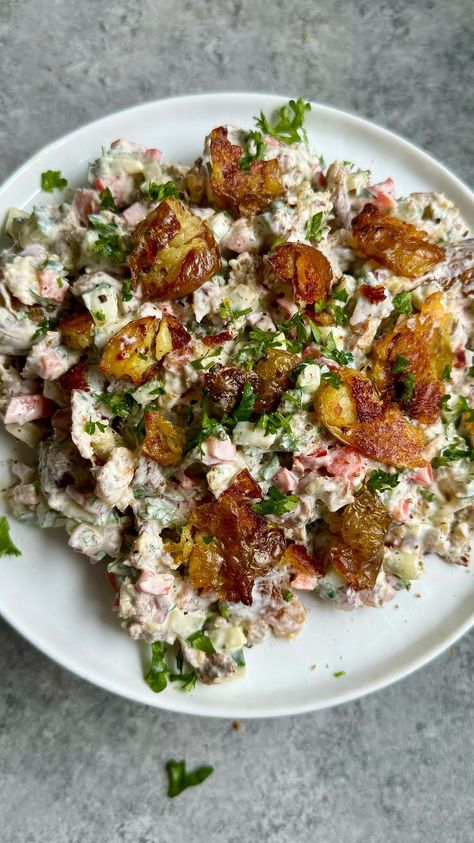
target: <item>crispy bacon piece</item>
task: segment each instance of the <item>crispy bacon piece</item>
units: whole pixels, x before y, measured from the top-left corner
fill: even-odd
[[[74,389],[79,389],[85,391],[89,391],[90,389],[86,375],[87,369],[87,364],[85,360],[81,360],[74,365],[61,376],[58,381],[60,385],[66,392],[70,392]]]
[[[202,341],[205,346],[218,346],[232,339],[233,335],[228,331],[222,331],[218,333],[213,335],[208,335],[202,338]]]
[[[141,285],[144,298],[149,300],[178,299],[191,293],[213,275],[220,268],[220,254],[218,246],[210,230],[201,219],[194,215],[177,199],[171,197],[161,202],[135,229],[132,235],[133,248],[129,260],[134,286]]]
[[[282,280],[292,285],[295,298],[309,304],[326,299],[333,280],[333,273],[330,263],[320,250],[312,246],[298,243],[287,243],[279,246],[269,256],[268,261],[275,275]]]
[[[79,350],[85,350],[92,346],[94,334],[94,320],[88,311],[84,310],[72,314],[63,318],[60,323],[59,327],[63,344],[72,349]]]
[[[366,257],[371,258],[390,269],[394,274],[410,277],[416,277],[424,274],[434,265],[444,260],[445,255],[444,250],[428,241],[425,232],[379,209],[374,205],[368,202],[360,213],[352,222],[352,229],[357,248]]]
[[[243,469],[237,476],[229,488],[223,493],[240,501],[242,498],[259,499],[263,497],[262,491],[247,469]]]
[[[230,412],[241,397],[245,383],[250,382],[256,392],[258,382],[258,378],[256,374],[247,370],[236,367],[225,367],[220,364],[215,364],[205,375],[205,384],[209,392],[209,397],[223,408],[225,412]]]
[[[224,127],[217,127],[211,132],[210,153],[211,174],[209,180],[210,199],[219,207],[227,209],[234,217],[249,216],[262,213],[271,203],[283,193],[279,162],[275,159],[253,162],[248,170],[241,169],[239,162],[244,152],[241,146],[232,144],[228,138],[228,130]]]
[[[325,573],[325,569],[323,560],[311,555],[303,545],[295,544],[289,544],[286,549],[281,559],[280,565],[288,565],[295,570],[304,574],[317,574],[322,577]]]
[[[145,414],[145,429],[146,433],[143,445],[143,452],[148,456],[162,465],[168,466],[177,464],[181,460],[185,443],[185,433],[183,429],[164,418],[160,412],[150,411]]]
[[[374,286],[363,284],[359,288],[360,293],[372,303],[378,303],[382,301],[386,298],[385,289],[382,285]]]
[[[298,357],[294,354],[278,349],[269,349],[266,357],[259,361],[255,368],[255,373],[258,377],[258,383],[257,387],[258,395],[254,408],[257,413],[274,411],[279,403],[283,392],[291,386],[290,372],[298,362]]]
[[[340,514],[333,519],[329,529],[337,535],[337,543],[331,548],[328,560],[344,578],[350,587],[357,591],[374,587],[382,562],[385,538],[391,519],[379,495],[367,487],[357,495],[352,503],[345,506]]]
[[[316,411],[321,422],[333,435],[370,457],[391,465],[409,467],[426,466],[426,460],[423,455],[424,436],[422,431],[407,421],[397,406],[383,401],[368,378],[359,371],[341,367],[338,372],[341,382],[338,389],[328,383],[319,391],[316,402]]]
[[[262,576],[277,565],[283,552],[285,544],[284,534],[280,529],[269,524],[266,518],[253,512],[250,504],[243,500],[239,489],[247,485],[248,479],[243,471],[237,481],[237,485],[223,493],[217,501],[199,506],[191,512],[190,521],[198,533],[189,564],[189,574],[194,587],[213,589],[221,599],[252,605],[252,586],[257,576]],[[213,541],[205,545],[202,535],[213,535]]]
[[[372,351],[372,377],[379,389],[393,398],[397,398],[404,379],[409,372],[414,378],[414,395],[408,400],[400,402],[407,415],[425,424],[432,424],[440,417],[440,402],[444,392],[444,385],[441,377],[445,368],[451,366],[453,360],[450,339],[455,318],[447,305],[445,293],[434,293],[425,300],[420,313],[415,316],[410,316],[398,324],[390,334],[375,342]],[[403,358],[408,364],[400,371],[394,372],[398,358]]]

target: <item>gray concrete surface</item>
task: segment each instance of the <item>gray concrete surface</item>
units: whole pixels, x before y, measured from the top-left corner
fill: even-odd
[[[3,843],[175,843],[225,840],[229,843],[426,843],[468,843],[473,838],[473,801],[472,633],[427,668],[386,691],[341,708],[299,718],[245,723],[235,732],[230,723],[164,714],[116,699],[62,671],[1,624],[0,629],[0,838]],[[292,2],[123,0],[107,3],[89,0],[0,0],[0,178],[43,144],[92,118],[138,102],[174,94],[216,90],[262,90],[294,94],[353,110],[403,134],[429,150],[467,181],[472,180],[473,56],[473,20],[471,0],[354,0],[296,0]],[[191,765],[209,761],[217,770],[208,782],[173,801],[165,797],[164,762],[171,757],[185,757]]]

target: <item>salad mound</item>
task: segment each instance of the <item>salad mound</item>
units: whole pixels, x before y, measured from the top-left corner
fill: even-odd
[[[28,212],[11,208],[5,225],[12,244],[0,254],[0,407],[7,432],[32,447],[30,463],[11,462],[13,481],[7,495],[14,517],[42,528],[65,526],[70,547],[104,567],[116,595],[115,609],[127,633],[152,645],[146,681],[155,693],[176,681],[183,690],[242,674],[246,650],[273,635],[291,638],[303,627],[307,611],[318,611],[318,598],[342,609],[384,605],[421,575],[425,552],[435,551],[449,563],[468,565],[474,512],[474,435],[472,325],[474,249],[466,226],[451,201],[438,193],[414,193],[398,199],[392,178],[376,183],[369,171],[345,160],[327,164],[309,145],[303,122],[310,105],[297,99],[270,118],[261,113],[253,130],[218,125],[205,140],[203,152],[192,167],[163,162],[161,152],[120,138],[89,165],[89,186],[71,190],[59,170],[42,173],[43,202]]]

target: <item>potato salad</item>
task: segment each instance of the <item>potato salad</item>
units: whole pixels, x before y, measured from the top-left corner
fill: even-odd
[[[87,187],[68,188],[67,175],[51,169],[41,175],[42,199],[29,213],[12,207],[4,224],[11,243],[0,254],[0,408],[6,431],[31,447],[31,460],[11,460],[10,510],[15,519],[44,528],[63,526],[69,547],[101,566],[113,589],[112,604],[125,631],[152,649],[145,680],[155,693],[170,686],[189,692],[198,681],[210,684],[243,674],[246,650],[272,635],[293,639],[323,599],[343,610],[383,606],[423,574],[425,554],[432,550],[449,563],[468,566],[474,513],[474,370],[471,347],[474,282],[474,241],[453,202],[437,192],[399,196],[392,178],[376,183],[370,172],[349,161],[326,162],[311,149],[303,124],[310,105],[300,99],[256,120],[253,128],[217,125],[204,140],[203,152],[192,167],[164,161],[160,150],[119,138],[89,166]]]

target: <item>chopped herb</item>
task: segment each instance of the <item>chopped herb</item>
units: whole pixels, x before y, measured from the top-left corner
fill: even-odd
[[[308,317],[308,321],[313,341],[317,344],[320,344],[322,341],[322,333],[320,328]]]
[[[193,669],[186,673],[170,674],[169,678],[171,682],[180,681],[181,683],[181,690],[185,692],[189,692],[195,688],[198,676],[197,671]]]
[[[15,545],[10,536],[10,527],[6,516],[2,516],[0,519],[0,556],[21,556],[22,554],[20,550]]]
[[[98,321],[105,321],[106,317],[104,313],[105,312],[98,310],[100,311],[93,312],[92,316],[93,315]]]
[[[128,279],[123,283],[122,288],[122,300],[125,301],[130,301],[133,297],[133,295],[131,291],[131,286],[132,282],[131,279]]]
[[[432,492],[428,490],[421,489],[419,491],[421,495],[425,500],[429,502],[434,502],[432,501],[436,500],[436,495]]]
[[[219,355],[222,350],[222,346],[220,346],[215,348],[211,348],[205,355],[192,361],[190,365],[193,369],[198,370],[207,370],[211,368],[215,364],[215,360],[209,359]]]
[[[95,432],[96,426],[100,432],[105,432],[107,425],[104,423],[97,421],[93,422],[90,418],[84,426],[84,431],[90,435],[93,435]]]
[[[119,209],[115,202],[113,195],[109,187],[107,187],[99,193],[100,207],[103,210],[109,210],[115,213],[119,213]]]
[[[326,340],[326,345],[321,347],[321,353],[326,357],[332,359],[340,365],[345,367],[353,361],[353,357],[351,353],[338,349],[332,332],[330,332]]]
[[[166,652],[166,646],[162,641],[152,643],[151,648],[152,658],[150,666],[145,676],[145,680],[154,693],[159,693],[165,690],[170,672],[169,668],[164,659]]]
[[[299,501],[297,497],[292,495],[286,496],[273,484],[268,491],[269,497],[265,500],[252,504],[252,510],[258,514],[265,515],[271,514],[274,515],[280,515],[292,511],[298,505]]]
[[[442,450],[439,456],[434,458],[431,462],[431,464],[434,468],[438,468],[442,466],[446,466],[448,463],[462,459],[468,459],[472,461],[474,460],[474,449],[470,448],[463,448],[453,443]]]
[[[210,655],[215,654],[215,649],[209,636],[202,630],[198,630],[187,638],[188,643],[194,648],[202,651]]]
[[[208,404],[208,390],[204,389],[201,405],[202,409],[201,429],[190,445],[190,449],[197,446],[202,454],[202,443],[208,438],[219,432],[222,428],[221,422],[216,419],[210,417],[207,410]]]
[[[219,611],[222,617],[227,620],[229,619],[229,611],[228,604],[226,603],[220,603],[219,606]]]
[[[285,143],[289,144],[306,140],[306,133],[303,127],[305,112],[311,110],[311,105],[300,98],[296,101],[291,99],[287,105],[281,107],[278,111],[279,119],[273,127],[265,116],[262,111],[259,118],[256,118],[256,123],[258,127],[264,134],[269,135]],[[290,115],[290,109],[293,113],[293,116]]]
[[[335,678],[339,678],[346,675],[346,671],[338,671],[333,674],[333,675]]]
[[[52,329],[53,325],[51,321],[47,319],[39,323],[37,328],[31,339],[33,341],[45,335],[48,331]]]
[[[239,667],[245,667],[245,658],[244,654],[243,649],[239,649],[241,650],[236,651],[231,654],[234,661],[237,665]]]
[[[138,356],[141,360],[146,361],[148,360],[148,356],[146,353],[142,352],[138,352]]]
[[[294,596],[292,591],[288,589],[283,589],[282,592],[282,597],[285,602],[291,602]]]
[[[197,768],[191,772],[186,773],[186,763],[184,760],[178,761],[174,760],[170,760],[166,765],[169,783],[168,790],[168,796],[172,798],[180,794],[189,787],[199,785],[213,773],[214,769],[212,766],[204,766]]]
[[[67,179],[63,178],[60,171],[49,170],[41,173],[41,187],[44,192],[53,192],[54,189],[62,190],[68,185]]]
[[[373,470],[370,475],[367,481],[367,485],[374,490],[383,491],[394,488],[399,484],[399,474],[386,472],[382,470]]]
[[[113,263],[122,263],[126,261],[127,256],[127,252],[122,245],[122,239],[117,233],[100,233],[93,246],[93,250],[102,257]]]
[[[57,286],[60,288],[62,288],[64,285],[63,280],[61,277],[57,277],[56,282]]]
[[[251,417],[254,405],[256,400],[256,396],[250,383],[246,382],[243,387],[242,396],[239,403],[233,413],[233,418],[236,422],[243,421],[248,421]]]
[[[442,374],[441,375],[441,379],[446,380],[450,380],[451,378],[451,368],[447,365],[446,365],[443,370]]]
[[[349,295],[348,291],[344,288],[340,289],[342,290],[336,290],[333,292],[331,292],[331,298],[338,301],[347,302]]]
[[[414,393],[416,381],[414,375],[410,372],[406,372],[400,382],[402,389],[399,397],[402,402],[409,402],[412,398]]]
[[[311,219],[307,222],[305,232],[306,239],[311,241],[320,242],[322,235],[322,221],[324,215],[322,211],[313,215]]]
[[[401,354],[397,354],[393,363],[392,368],[393,373],[400,373],[404,371],[411,362],[405,358]]]
[[[126,417],[130,414],[134,407],[134,400],[129,392],[119,393],[116,394],[107,392],[105,392],[94,395],[100,402],[104,404],[113,412],[115,416]]]
[[[179,198],[179,192],[174,182],[171,180],[162,184],[154,182],[149,182],[147,186],[141,188],[143,193],[145,194],[150,201],[160,201],[166,198],[172,197]]]
[[[277,236],[274,240],[273,240],[271,248],[273,250],[277,248],[279,246],[284,244],[287,240],[287,235],[282,235]]]
[[[261,132],[255,131],[250,131],[245,138],[245,151],[239,161],[239,165],[242,170],[249,170],[252,163],[262,159],[266,149],[266,145],[263,139]]]
[[[341,383],[341,379],[339,374],[335,371],[329,371],[321,373],[321,379],[332,386],[332,387],[339,390]]]
[[[398,294],[393,297],[392,302],[395,313],[400,314],[411,314],[413,309],[412,304],[412,295],[409,291],[405,291]]]
[[[229,318],[232,322],[243,316],[253,311],[251,307],[239,310],[240,309],[234,309],[229,303],[228,299],[224,299],[219,308],[219,314],[222,319]]]
[[[205,544],[207,545],[213,542],[215,538],[215,536],[210,535],[206,535],[202,537]]]
[[[468,376],[470,377],[474,377],[474,366],[471,366],[468,370]]]
[[[454,424],[462,417],[465,416],[465,420],[469,422],[474,422],[474,409],[469,406],[465,396],[458,396],[455,404],[451,409],[449,406],[449,401],[451,400],[452,396],[446,393],[441,400],[441,406],[445,420]]]
[[[158,386],[154,388],[154,389],[149,392],[150,396],[162,395],[166,394],[166,390],[165,390],[163,382],[159,382]]]

